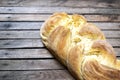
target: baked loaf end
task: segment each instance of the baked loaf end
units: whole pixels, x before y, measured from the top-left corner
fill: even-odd
[[[78,80],[120,80],[120,60],[117,60],[112,46],[107,42],[104,35],[100,29],[93,24],[92,23],[88,23],[86,19],[83,16],[75,14],[71,15],[66,14],[68,13],[61,12],[63,13],[55,13],[47,19],[41,28],[40,33],[42,40],[45,45],[58,60],[64,64],[75,77]]]

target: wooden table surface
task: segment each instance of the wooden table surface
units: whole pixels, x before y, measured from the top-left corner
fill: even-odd
[[[107,40],[113,47],[116,53],[117,58],[119,58],[120,56],[120,0],[0,0],[0,80],[75,80],[70,74],[67,70],[67,69],[62,66],[46,49],[42,43],[39,35],[39,31],[42,23],[48,18],[48,16],[55,12],[66,12],[70,14],[71,14],[75,13],[84,15],[87,19],[88,21],[93,23],[97,25],[103,31],[106,36]]]

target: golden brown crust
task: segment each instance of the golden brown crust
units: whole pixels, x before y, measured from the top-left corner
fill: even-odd
[[[97,39],[105,39],[104,35],[102,34],[104,33],[101,33],[100,29],[95,26],[95,25],[91,23],[87,23],[84,25],[83,26],[80,30],[79,33],[79,35],[84,36],[88,38]]]
[[[105,65],[101,64],[95,60],[90,60],[86,61],[86,62],[83,67],[84,67],[83,72],[82,70],[84,78],[86,80],[119,80],[120,78],[120,70],[115,69]]]
[[[104,35],[99,28],[97,28],[94,24],[90,23],[88,23],[84,17],[80,15],[75,14],[73,15],[69,15],[63,12],[64,13],[55,13],[51,16],[45,22],[42,26],[40,33],[42,40],[45,45],[52,53],[55,57],[63,63],[76,78],[78,80],[119,80],[120,78],[120,60],[117,60],[112,46],[107,42]]]
[[[58,27],[52,32],[51,33],[49,37],[48,38],[49,42],[48,40],[48,46],[46,46],[52,49],[52,50],[56,52],[56,51],[58,52],[53,54],[58,55],[59,55],[59,57],[62,63],[66,64],[66,61],[65,61],[67,57],[67,50],[69,46],[68,43],[70,44],[70,30],[63,27],[64,26],[60,26]]]
[[[70,70],[73,75],[76,76],[77,79],[82,79],[82,75],[81,77],[82,73],[81,70],[81,66],[83,59],[84,54],[83,56],[83,50],[81,48],[83,47],[79,46],[76,46],[72,48],[69,53],[68,57],[67,61],[68,59],[68,65],[67,65],[69,70]],[[69,63],[70,63],[70,64],[69,65]]]

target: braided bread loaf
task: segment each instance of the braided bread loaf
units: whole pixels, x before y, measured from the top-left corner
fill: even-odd
[[[112,47],[106,40],[104,35],[99,28],[97,28],[94,24],[90,23],[88,23],[84,17],[80,15],[75,14],[73,15],[69,15],[63,12],[61,13],[55,13],[51,16],[45,22],[42,26],[40,32],[40,34],[42,38],[42,40],[45,45],[59,61],[63,63],[75,77],[78,80],[120,80],[120,60],[117,60]]]

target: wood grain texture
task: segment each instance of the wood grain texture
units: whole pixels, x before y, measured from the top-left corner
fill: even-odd
[[[26,48],[43,48],[44,46],[41,41],[40,39],[17,39],[19,40],[16,39],[14,40],[0,40],[0,47],[1,49],[8,48],[23,48],[21,49]],[[120,39],[107,39],[108,42],[114,47],[119,47],[120,45]]]
[[[15,39],[20,38],[34,38],[32,39],[37,38],[41,38],[39,33],[41,32],[39,30],[31,31],[21,31],[17,30],[15,31],[0,31],[0,39],[4,39],[7,38],[5,39],[17,38]],[[120,38],[120,30],[116,31],[117,30],[113,31],[115,30],[109,31],[111,30],[107,31],[102,31],[105,35],[107,38]]]
[[[38,30],[36,31],[0,31],[0,36],[1,40],[3,38],[17,38],[15,39],[20,38],[40,38],[40,31]]]
[[[20,13],[24,14],[22,13],[27,13],[25,14],[29,13],[30,15],[30,13],[41,14],[51,14],[55,12],[64,12],[72,14],[74,13],[75,14],[95,14],[93,15],[100,14],[109,14],[113,15],[111,14],[118,15],[120,14],[120,9],[118,8],[92,8],[88,7],[84,8],[71,7],[67,7],[61,6],[63,7],[0,7],[0,13],[8,13],[6,14],[10,13],[14,13],[13,14],[17,13],[21,14]]]
[[[33,0],[35,1],[31,0],[3,0],[0,2],[0,6],[22,6],[20,7],[27,6],[50,6],[54,7],[59,6],[74,7],[107,7],[107,8],[109,7],[112,8],[110,7],[115,8],[120,8],[119,4],[120,2],[119,0],[89,0],[91,1],[87,0],[73,0],[75,1],[71,0]],[[98,5],[95,5],[96,4]]]
[[[89,22],[95,23],[105,34],[107,38],[107,41],[113,46],[116,53],[115,53],[118,59],[120,59],[120,7],[120,0],[0,0],[0,80],[75,80],[70,74],[65,67],[63,67],[45,47],[42,43],[40,37],[39,32],[40,28],[43,23],[52,13],[57,12],[67,12],[68,14],[72,14],[76,13],[77,14],[81,14],[85,16]]]
[[[0,80],[75,80],[70,74],[67,70],[48,70],[42,71],[36,70],[38,71],[0,71],[1,75],[0,73]]]
[[[43,49],[4,49],[0,50],[0,59],[34,59],[32,58],[37,59],[52,59],[55,57],[45,48]],[[117,57],[120,57],[120,52],[119,54],[120,50],[119,48],[114,48],[115,54]]]
[[[107,39],[107,43],[108,41],[113,47],[117,47],[120,46],[120,39]]]
[[[62,63],[61,65],[56,59],[48,59],[44,60],[0,60],[0,71],[17,71],[15,70],[19,71],[17,70],[21,71],[25,70],[24,71],[26,70],[29,71],[33,70],[31,71],[38,70],[62,70],[66,69],[63,65],[62,67]],[[119,59],[120,59],[120,57],[116,57]]]
[[[0,21],[44,21],[51,15],[47,15],[33,14],[0,14]],[[88,21],[109,21],[112,22],[110,21],[116,22],[120,22],[120,15],[84,15],[84,16],[87,20]]]
[[[120,48],[114,48],[115,54],[117,57],[120,57]]]
[[[4,71],[13,70],[11,71],[15,70],[13,71],[18,70],[60,70],[67,69],[62,65],[55,59],[46,59],[44,60],[0,60],[0,71]],[[120,57],[116,57],[119,59],[120,59]]]
[[[0,30],[11,30],[15,31],[16,29],[19,30],[39,30],[41,26],[44,22],[0,22]],[[98,27],[103,30],[120,30],[120,23],[112,22],[91,22],[93,23]]]
[[[41,49],[4,49],[0,50],[0,59],[15,59],[26,58],[26,59],[30,58],[30,59],[34,58],[41,59],[45,59],[49,58],[50,59],[54,58],[50,52],[45,48]],[[117,48],[116,49],[117,53],[119,53],[120,50]],[[118,55],[120,54],[116,54]]]
[[[0,48],[37,48],[44,47],[44,45],[42,43],[40,39],[30,39],[26,40],[22,39],[24,40],[19,39],[17,40],[0,40]]]
[[[4,30],[2,29],[7,30],[14,30],[18,29],[19,30],[24,30],[22,29],[27,30],[29,30],[40,29],[40,28],[43,23],[44,22],[0,22],[0,31],[1,29]]]
[[[47,70],[54,69],[64,69],[64,68],[57,60],[53,59],[48,59],[44,60],[0,60],[0,71],[9,70],[42,70],[49,69]]]

